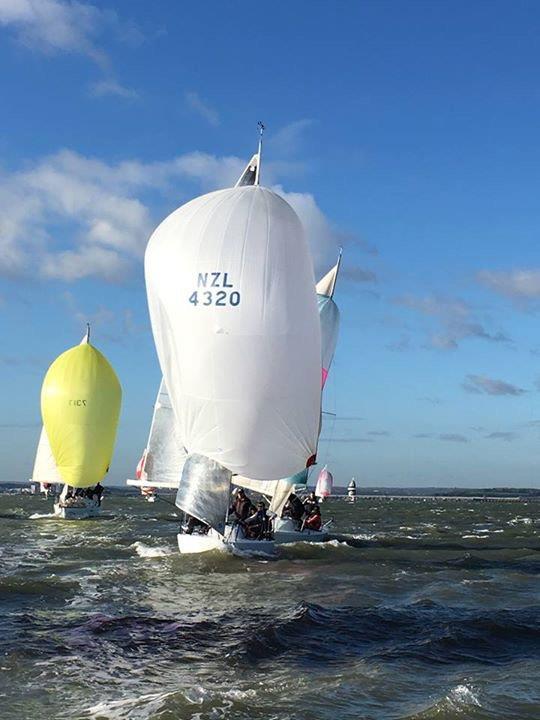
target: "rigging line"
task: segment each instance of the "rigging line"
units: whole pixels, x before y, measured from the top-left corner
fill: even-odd
[[[337,418],[337,414],[328,412],[329,413],[323,413],[332,417],[332,421],[328,441],[326,445],[325,453],[325,457],[324,464],[327,465],[329,464],[331,457],[331,453],[332,443],[334,435]],[[334,375],[329,378],[329,382],[332,392],[333,400],[334,402],[332,404],[335,409],[336,405],[336,388],[335,384]]]

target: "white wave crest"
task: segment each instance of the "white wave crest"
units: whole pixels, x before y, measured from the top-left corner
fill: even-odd
[[[446,699],[453,708],[458,709],[462,708],[464,706],[476,706],[480,708],[481,704],[477,696],[469,686],[462,684],[452,689],[452,691],[448,694]]]
[[[137,541],[130,546],[137,552],[140,557],[150,558],[163,557],[170,555],[174,552],[172,548],[159,546],[148,546],[141,542]]]

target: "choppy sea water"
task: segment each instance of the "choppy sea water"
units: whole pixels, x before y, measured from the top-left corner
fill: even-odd
[[[324,505],[325,515],[335,515],[337,537],[324,545],[288,545],[278,560],[240,558],[218,553],[185,557],[175,550],[176,521],[169,506],[132,497],[108,497],[101,519],[64,523],[45,516],[51,505],[41,498],[2,495],[0,501],[0,717],[4,720],[88,718],[95,720],[217,720],[222,717],[237,720],[430,720],[471,719],[538,720],[540,716],[540,504],[360,500],[353,506],[337,499]]]

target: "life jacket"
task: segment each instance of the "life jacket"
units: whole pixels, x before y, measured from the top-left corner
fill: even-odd
[[[321,516],[317,514],[313,514],[308,517],[305,522],[305,526],[313,530],[320,530],[322,525],[322,521]]]

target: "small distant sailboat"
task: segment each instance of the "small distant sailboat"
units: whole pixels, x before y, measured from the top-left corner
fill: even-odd
[[[349,483],[347,489],[347,498],[349,502],[355,502],[356,500],[356,484],[354,476]]]
[[[237,476],[263,481],[293,475],[314,462],[320,423],[321,383],[321,336],[311,259],[301,223],[291,206],[275,193],[259,184],[260,145],[254,184],[245,184],[199,197],[179,208],[163,221],[151,237],[145,255],[146,284],[154,341],[186,455],[175,504],[206,527],[206,533],[178,534],[179,551],[191,553],[217,548],[273,552],[273,540],[247,538],[240,526],[226,526],[231,487]]]
[[[82,343],[64,352],[52,363],[44,378],[41,394],[41,409],[46,440],[50,447],[51,456],[64,489],[54,507],[55,515],[65,519],[80,519],[99,514],[100,494],[81,490],[97,487],[107,472],[113,453],[121,401],[121,387],[115,372],[107,360],[89,341],[89,329]]]
[[[333,487],[333,478],[332,473],[328,470],[326,464],[319,473],[316,485],[315,492],[316,497],[321,501],[331,496]]]

